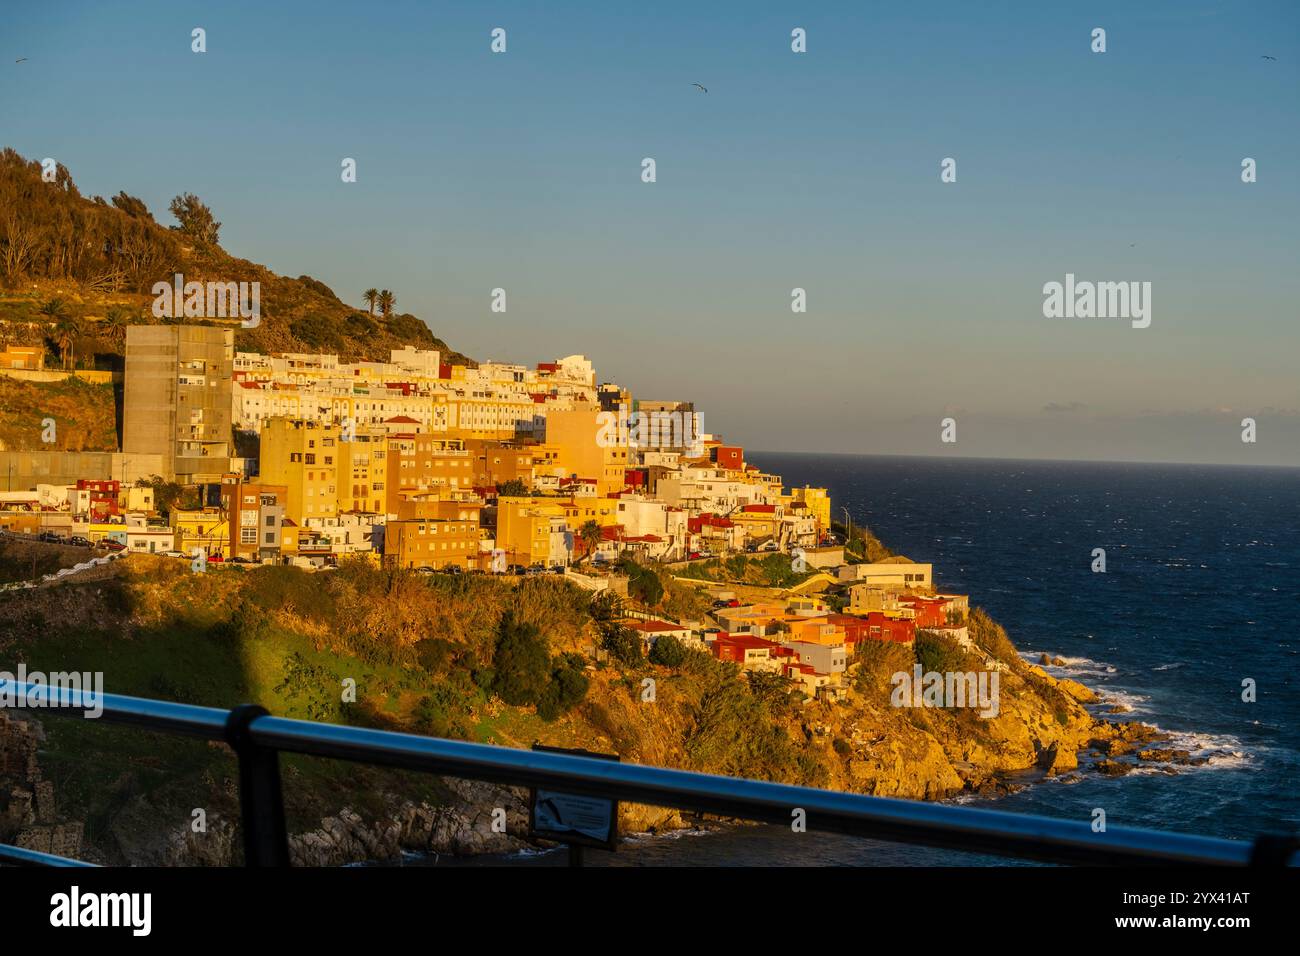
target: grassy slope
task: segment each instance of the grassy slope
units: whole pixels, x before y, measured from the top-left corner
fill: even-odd
[[[49,451],[115,451],[118,445],[114,392],[112,384],[91,384],[76,380],[53,383],[26,382],[0,376],[0,450]],[[42,441],[45,418],[53,418],[56,424],[53,444]]]

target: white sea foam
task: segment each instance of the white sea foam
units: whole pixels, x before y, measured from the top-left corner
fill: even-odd
[[[1124,708],[1125,713],[1149,712],[1150,696],[1131,691],[1124,690],[1112,687],[1108,687],[1098,690],[1100,699],[1105,705]]]
[[[1103,679],[1114,675],[1119,672],[1114,665],[1082,656],[1066,656],[1043,651],[1022,652],[1022,658],[1029,664],[1042,667],[1050,673],[1064,676]],[[1063,665],[1051,664],[1040,664],[1042,653],[1047,653],[1051,661],[1062,660]]]

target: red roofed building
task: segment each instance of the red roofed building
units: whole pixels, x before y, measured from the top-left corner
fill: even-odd
[[[945,610],[949,601],[945,599],[910,596],[900,598],[900,603],[915,610],[915,626],[919,628],[942,627],[946,622],[946,615]]]
[[[845,643],[851,646],[855,645],[860,641],[868,638],[868,622],[863,618],[855,615],[837,614],[828,614],[822,618],[825,622],[836,626],[843,632]]]
[[[744,471],[744,464],[743,449],[739,446],[732,446],[718,445],[710,449],[710,458],[721,468],[740,471]]]
[[[714,656],[720,660],[739,664],[743,670],[750,670],[778,672],[782,664],[774,652],[780,649],[776,643],[744,634],[719,634],[710,646]]]
[[[77,491],[88,491],[88,511],[93,520],[101,520],[110,515],[115,515],[119,513],[118,501],[120,486],[118,480],[102,480],[78,479],[76,485]]]
[[[891,618],[880,612],[870,612],[861,618],[866,623],[865,639],[902,643],[910,643],[914,641],[916,626],[912,620]]]
[[[693,534],[698,534],[703,532],[705,528],[731,529],[735,524],[729,519],[710,514],[702,514],[688,519],[688,530]]]

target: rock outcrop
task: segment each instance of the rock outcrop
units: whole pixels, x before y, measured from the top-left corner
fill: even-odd
[[[0,710],[0,780],[4,785],[0,787],[0,840],[22,848],[78,859],[82,853],[83,823],[63,819],[56,806],[54,783],[43,779],[37,760],[37,750],[44,736],[41,726],[34,721],[19,719]]]

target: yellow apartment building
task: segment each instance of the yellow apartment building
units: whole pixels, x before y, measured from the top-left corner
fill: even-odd
[[[173,533],[174,549],[191,556],[196,548],[209,555],[217,554],[227,556],[230,535],[229,524],[224,514],[218,508],[208,508],[189,510],[173,508],[170,513],[170,525]]]
[[[535,564],[549,564],[552,553],[552,533],[566,528],[565,499],[554,499],[505,496],[498,498],[496,547],[506,552],[507,563],[528,566]]]
[[[261,436],[260,463],[260,478],[263,483],[287,487],[286,516],[301,526],[309,518],[332,518],[338,514],[339,425],[271,417],[264,424]]]
[[[610,424],[612,413],[581,409],[571,410],[549,409],[546,414],[546,445],[553,447],[557,454],[551,466],[562,477],[576,477],[597,480],[597,494],[604,496],[625,488],[629,446]]]
[[[349,440],[344,441],[341,434],[337,448],[337,485],[338,507],[340,512],[355,512],[384,513],[386,507],[388,436],[382,429],[356,429]]]
[[[781,496],[783,504],[787,501],[802,503],[812,513],[816,520],[819,537],[829,532],[831,524],[831,501],[827,488],[802,487],[790,489],[790,494]]]
[[[619,498],[575,497],[567,499],[560,499],[568,528],[576,533],[587,521],[595,521],[604,528],[620,524],[618,509]]]
[[[728,516],[735,526],[743,528],[746,541],[754,541],[777,537],[781,522],[780,518],[772,511],[753,512],[741,510],[732,513]]]

